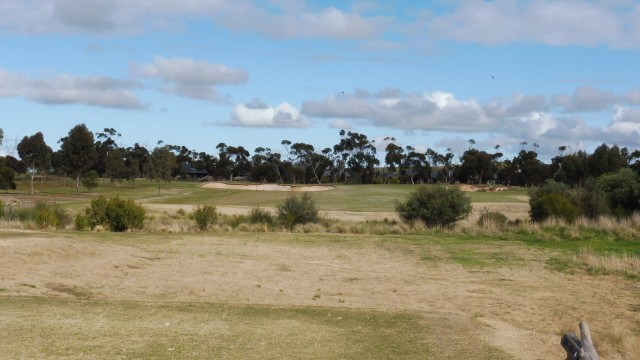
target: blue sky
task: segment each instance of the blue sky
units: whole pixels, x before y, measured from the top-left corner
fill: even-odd
[[[383,149],[385,137],[396,137],[398,145],[464,151],[468,139],[475,139],[477,148],[489,150],[498,144],[507,155],[538,143],[542,158],[555,156],[559,146],[589,150],[602,143],[640,148],[640,2],[620,0],[566,1],[354,1],[232,0],[2,0],[0,6],[0,81],[0,126],[6,132],[2,152],[12,154],[17,140],[41,130],[51,148],[76,124],[85,123],[94,133],[112,127],[122,134],[118,141],[123,147],[139,143],[153,149],[158,140],[214,154],[219,142],[252,150],[260,145],[282,152],[281,141],[306,142],[320,150],[338,143],[340,128],[365,134]]]

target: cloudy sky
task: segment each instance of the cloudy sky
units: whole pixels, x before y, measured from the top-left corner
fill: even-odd
[[[138,143],[152,148],[160,141],[214,154],[219,142],[252,150],[260,145],[281,152],[280,140],[311,143],[319,150],[338,142],[340,128],[363,133],[384,147],[384,137],[395,137],[400,146],[464,149],[468,139],[475,139],[477,148],[490,149],[499,144],[507,154],[538,143],[538,152],[554,157],[559,146],[588,150],[601,143],[640,148],[640,3],[631,0],[503,1],[375,1],[275,0],[1,0],[0,19],[0,126],[5,132],[4,153],[13,153],[16,139],[42,131],[48,144],[57,150],[57,141],[75,125],[84,122],[94,133],[112,127],[122,134],[118,141],[123,147]]]

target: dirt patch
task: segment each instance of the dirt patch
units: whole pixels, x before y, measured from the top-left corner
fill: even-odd
[[[461,184],[459,187],[462,191],[469,192],[476,192],[480,191],[485,192],[489,192],[506,191],[510,188],[503,186],[479,185],[478,185]]]
[[[232,184],[216,182],[208,182],[202,185],[203,188],[220,189],[234,189],[238,190],[261,191],[280,191],[303,192],[326,191],[335,189],[335,186],[323,185],[289,185],[267,184]]]
[[[376,241],[374,236],[360,236],[356,242],[350,235],[322,235],[319,239],[302,237],[298,234],[230,234],[209,236],[130,236],[123,240],[97,242],[88,237],[81,240],[61,237],[5,237],[0,240],[0,261],[3,265],[0,283],[4,295],[31,295],[73,297],[90,297],[97,300],[176,301],[374,309],[393,312],[411,311],[436,316],[455,316],[482,324],[485,341],[508,352],[518,359],[563,359],[558,331],[581,320],[588,320],[596,337],[602,327],[613,319],[624,319],[632,326],[639,318],[634,309],[640,306],[639,283],[614,277],[560,274],[546,269],[545,260],[550,254],[515,244],[500,244],[502,252],[520,260],[509,265],[475,268],[462,266],[452,260],[451,249],[427,242],[419,244]],[[494,252],[496,245],[475,244],[468,252]]]

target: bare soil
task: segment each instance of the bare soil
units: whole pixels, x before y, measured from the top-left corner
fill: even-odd
[[[372,309],[391,312],[406,311],[481,325],[483,340],[511,354],[514,359],[564,359],[563,351],[559,345],[560,332],[582,320],[590,321],[595,339],[613,319],[624,322],[630,329],[640,323],[640,288],[638,282],[607,276],[569,275],[548,270],[544,263],[551,254],[516,244],[500,244],[500,252],[514,257],[504,266],[466,267],[454,262],[449,248],[436,244],[418,244],[351,235],[250,234],[197,235],[128,235],[100,240],[87,234],[80,238],[17,231],[4,234],[0,241],[0,290],[0,295],[31,295],[112,300],[198,302]],[[468,249],[481,253],[497,251],[493,245],[475,244]],[[441,328],[443,338],[457,335]]]
[[[208,182],[202,185],[203,188],[218,189],[235,189],[240,190],[263,191],[282,191],[305,192],[326,191],[335,189],[335,186],[323,185],[289,185],[267,184],[231,184],[216,182]]]

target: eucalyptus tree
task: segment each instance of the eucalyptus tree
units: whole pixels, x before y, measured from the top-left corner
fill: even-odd
[[[41,132],[38,132],[31,136],[25,136],[20,142],[17,147],[18,153],[22,161],[26,171],[30,176],[31,194],[34,194],[34,178],[39,172],[41,177],[41,191],[43,190],[44,176],[46,172],[51,166],[51,162],[52,152],[51,148],[47,145]]]
[[[107,158],[106,165],[106,170],[105,174],[108,175],[111,180],[116,182],[117,187],[119,187],[121,180],[127,177],[127,173],[129,170],[126,165],[125,160],[125,150],[117,148],[110,152]]]
[[[97,158],[93,132],[89,131],[85,124],[79,124],[70,130],[67,136],[58,141],[61,143],[60,148],[62,159],[62,165],[66,173],[76,179],[76,194],[80,193],[80,179],[83,174],[94,166]]]
[[[226,178],[232,178],[233,165],[233,161],[229,152],[228,147],[225,143],[221,142],[216,147],[218,150],[218,158],[216,170],[213,175],[217,177]]]
[[[315,150],[313,145],[304,143],[295,143],[291,145],[290,155],[293,164],[298,170],[295,172],[300,175],[300,180],[303,184],[307,182],[307,170],[310,169],[314,161],[313,156],[315,154]],[[315,176],[319,184],[319,177],[315,174]]]
[[[10,189],[16,189],[16,185],[14,180],[15,178],[15,171],[11,167],[7,166],[6,157],[0,157],[0,188],[6,192]]]
[[[134,188],[135,186],[135,179],[138,177],[151,177],[150,172],[151,168],[150,161],[151,155],[147,148],[137,143],[135,143],[133,147],[126,148],[124,152],[124,160],[126,169],[125,174],[125,178],[131,181]]]
[[[404,157],[402,165],[403,175],[404,177],[409,179],[412,184],[415,184],[416,179],[420,179],[424,182],[425,179],[429,179],[431,172],[431,167],[427,160],[426,154],[416,152],[414,147],[408,146],[406,148],[407,153]]]
[[[589,167],[589,157],[587,153],[582,150],[572,153],[565,154],[563,149],[558,156],[551,159],[550,172],[554,180],[573,186],[584,184],[588,178],[592,177]]]
[[[334,145],[333,150],[341,159],[340,165],[344,166],[350,173],[350,182],[357,183],[372,183],[375,173],[376,166],[380,163],[376,156],[376,149],[374,145],[374,141],[370,141],[366,135],[355,132],[341,130],[340,133],[341,138],[338,144]]]
[[[236,146],[227,146],[227,152],[231,161],[233,162],[232,170],[230,175],[230,179],[232,179],[234,174],[239,175],[243,173],[250,173],[251,169],[250,155],[249,151],[242,146],[234,147]]]
[[[451,182],[454,172],[458,165],[454,163],[455,157],[450,148],[446,148],[446,153],[440,153],[430,148],[428,148],[425,154],[434,171],[436,171],[438,175],[444,179],[447,184]]]
[[[404,149],[394,143],[395,138],[391,138],[387,137],[384,141],[389,141],[385,149],[386,154],[385,157],[385,163],[389,171],[395,173],[398,169],[400,173],[404,172],[402,168],[407,156],[404,153]]]
[[[266,182],[274,182],[278,181],[283,182],[279,167],[281,155],[278,153],[273,153],[270,148],[259,147],[254,150],[254,154],[251,158],[252,166],[252,177],[255,181]]]
[[[107,164],[110,154],[115,150],[119,148],[116,141],[121,135],[118,131],[113,128],[104,128],[103,131],[95,134],[96,142],[95,141],[96,155],[96,161],[94,167],[99,176],[104,176],[107,172]]]
[[[637,150],[637,149],[630,153],[628,157],[629,167],[635,171],[640,174],[640,150]]]
[[[628,160],[629,152],[627,148],[620,148],[616,145],[610,147],[605,144],[602,144],[595,149],[588,159],[589,163],[589,170],[592,176],[597,177],[609,173],[614,173],[621,169],[629,166]]]
[[[161,186],[162,182],[170,182],[172,178],[172,174],[177,165],[176,162],[176,155],[172,152],[168,146],[157,146],[150,155],[151,174],[158,184],[158,193],[161,193]]]
[[[456,172],[459,181],[471,183],[484,183],[493,178],[497,170],[495,158],[497,155],[490,154],[484,151],[480,151],[474,148],[470,148],[462,154],[461,163]]]
[[[549,166],[538,159],[538,154],[534,151],[521,150],[519,154],[512,161],[511,166],[515,168],[514,172],[515,177],[511,183],[512,185],[527,186],[536,186],[544,183],[549,178],[550,170]]]

